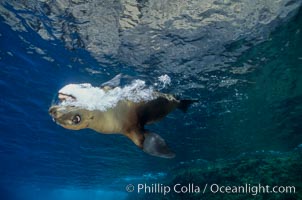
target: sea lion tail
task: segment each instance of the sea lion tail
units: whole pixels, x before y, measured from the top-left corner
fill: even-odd
[[[175,156],[175,154],[171,151],[163,138],[157,134],[150,132],[145,132],[144,135],[145,138],[143,144],[143,151],[153,156],[164,158],[174,158]]]
[[[190,100],[186,99],[188,100],[180,100],[180,102],[177,108],[181,110],[185,113],[186,113],[189,107],[192,103],[198,102],[198,100]]]

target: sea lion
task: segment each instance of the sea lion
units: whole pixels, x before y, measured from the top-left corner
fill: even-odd
[[[71,84],[64,87],[59,91],[58,96],[60,103],[57,105],[53,105],[49,108],[49,112],[55,122],[63,127],[67,129],[77,130],[89,128],[101,133],[107,134],[120,133],[126,136],[130,139],[140,148],[145,152],[151,155],[164,158],[173,158],[175,155],[169,148],[164,139],[157,134],[147,131],[143,126],[160,120],[173,110],[177,108],[185,112],[191,103],[195,102],[195,100],[178,100],[173,95],[161,93],[149,88],[145,88],[144,83],[136,81],[129,86],[123,88],[107,85],[99,87],[93,87],[89,84]]]

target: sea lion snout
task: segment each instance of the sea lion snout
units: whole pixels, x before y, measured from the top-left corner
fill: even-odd
[[[49,109],[49,114],[55,119],[59,118],[65,113],[63,109],[58,106],[51,106]]]
[[[54,107],[50,107],[49,110],[49,114],[53,117],[55,117],[57,115],[57,111],[55,110],[58,110]]]
[[[61,124],[59,123],[63,123],[63,121],[61,119],[64,114],[61,110],[60,112],[60,108],[57,106],[51,106],[49,109],[49,114],[55,122]]]

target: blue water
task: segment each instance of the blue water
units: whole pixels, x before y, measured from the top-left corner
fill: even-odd
[[[126,199],[125,186],[130,183],[154,181],[165,179],[165,173],[181,164],[200,159],[205,160],[227,159],[236,157],[244,153],[263,151],[287,152],[292,150],[302,143],[301,127],[302,111],[302,48],[301,43],[302,13],[298,12],[288,21],[281,23],[270,33],[269,37],[255,43],[243,38],[225,46],[226,50],[219,57],[229,57],[231,61],[222,63],[217,70],[198,71],[194,68],[201,68],[207,64],[207,56],[201,54],[203,66],[195,64],[186,69],[188,60],[184,60],[184,69],[178,73],[168,67],[162,70],[152,63],[149,68],[145,68],[114,61],[107,63],[100,62],[84,48],[68,49],[62,40],[45,40],[36,32],[28,28],[27,32],[16,31],[0,16],[0,88],[1,94],[0,105],[0,199],[33,200],[43,199],[48,200],[83,199],[87,200],[106,199]],[[173,83],[162,91],[175,94],[184,98],[197,98],[201,101],[193,106],[186,114],[176,110],[160,122],[147,127],[165,138],[177,155],[175,159],[170,160],[153,157],[143,153],[125,137],[118,135],[103,135],[90,130],[73,131],[64,129],[54,123],[48,113],[48,109],[57,91],[66,84],[87,82],[97,86],[121,73],[146,81],[151,85],[155,83],[158,75],[169,74]],[[40,54],[32,47],[38,47],[46,53]],[[242,73],[246,69],[251,71],[248,73]],[[90,73],[95,69],[99,73]]]

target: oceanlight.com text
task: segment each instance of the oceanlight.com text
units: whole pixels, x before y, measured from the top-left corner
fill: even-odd
[[[223,194],[247,194],[255,196],[259,194],[293,194],[297,192],[295,186],[272,186],[259,184],[255,185],[248,184],[238,185],[232,185],[234,186],[228,185],[210,184],[198,185],[193,183],[185,184],[166,185],[158,183],[151,184],[143,183],[138,185],[129,184],[125,187],[127,192],[136,192],[139,194],[161,194],[166,195],[170,193],[180,193],[184,194],[187,193],[191,194],[196,193],[200,193],[204,194],[209,192],[214,194],[218,193]]]

